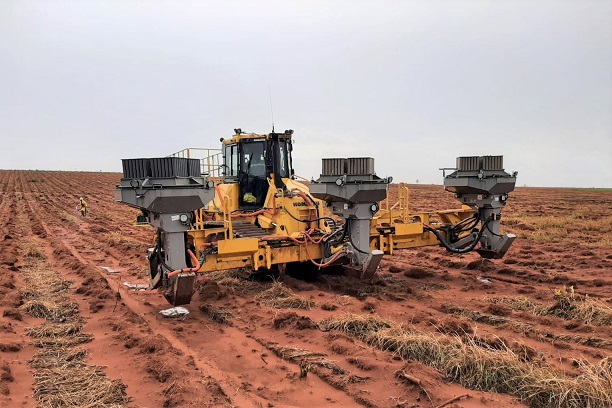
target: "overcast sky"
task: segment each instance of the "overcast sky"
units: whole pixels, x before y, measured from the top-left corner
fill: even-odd
[[[441,167],[452,167],[459,155],[504,155],[506,171],[519,171],[518,185],[541,186],[612,187],[612,1],[222,1],[18,1],[0,0],[0,169],[121,171],[121,158],[164,156],[187,147],[219,148],[219,138],[232,136],[234,127],[263,134],[272,130],[272,111],[276,130],[295,129],[294,166],[298,175],[319,177],[322,157],[374,156],[377,173],[399,181],[442,184]]]

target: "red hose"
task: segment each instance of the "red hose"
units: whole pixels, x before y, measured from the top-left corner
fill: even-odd
[[[300,190],[298,190],[298,194],[305,202],[308,205],[309,209],[308,208],[309,213],[309,217],[308,221],[311,221],[312,215],[315,215],[316,218],[316,210],[309,207],[315,206],[314,205],[314,204],[310,198],[305,193]]]
[[[313,239],[310,235],[315,230],[311,229],[303,232],[304,236],[304,242],[290,236],[286,236],[274,235],[261,237],[259,241],[275,239],[282,240],[290,240],[300,245],[304,245],[306,250],[307,255],[311,263],[320,268],[324,268],[329,266],[337,260],[341,256],[348,253],[348,251],[343,250],[336,253],[328,262],[321,264],[316,262],[312,257],[309,252],[308,247],[308,241],[318,245],[323,239],[330,234],[324,234],[321,238],[317,240]]]
[[[341,250],[343,251],[338,251],[329,261],[323,264],[320,264],[314,261],[311,256],[308,250],[308,246],[307,241],[305,245],[305,246],[307,254],[311,263],[319,268],[325,268],[329,266],[337,260],[340,256],[348,253],[347,251]]]
[[[215,188],[215,191],[218,196],[220,203],[221,203],[221,207],[224,207],[225,201],[223,195],[222,195],[218,186],[219,185],[215,185],[214,190]]]
[[[201,266],[198,260],[190,249],[187,250],[192,260],[197,265],[191,268],[186,268],[170,272],[167,276],[169,278],[173,277],[181,273],[197,272],[200,268]]]

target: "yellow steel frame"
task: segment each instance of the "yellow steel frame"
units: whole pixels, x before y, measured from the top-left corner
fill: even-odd
[[[435,229],[440,227],[440,223],[444,225],[454,225],[473,215],[475,211],[467,206],[457,209],[427,212],[410,213],[409,208],[409,190],[406,184],[401,182],[398,186],[398,201],[390,207],[388,197],[381,209],[371,223],[371,237],[370,248],[382,250],[386,254],[392,254],[396,250],[440,244],[432,232],[424,230],[424,225]],[[432,218],[437,218],[436,223],[432,223]]]
[[[317,260],[322,258],[321,246],[308,243],[308,249],[304,246],[289,242],[278,247],[272,246],[265,240],[261,241],[256,238],[234,238],[225,240],[219,240],[216,244],[218,248],[218,253],[208,255],[205,262],[198,271],[202,273],[237,268],[250,267],[255,270],[262,269],[270,269],[275,265],[282,265],[294,262],[306,262],[312,259]],[[205,240],[205,231],[191,231],[190,235],[194,241],[194,245]]]
[[[277,189],[272,178],[268,178],[269,188],[264,204],[264,209],[251,216],[237,213],[239,199],[238,184],[234,183],[223,184],[221,179],[215,178],[216,197],[205,208],[195,212],[194,226],[188,233],[190,242],[199,250],[205,246],[216,245],[217,251],[208,255],[199,272],[208,272],[243,267],[249,267],[255,269],[269,269],[276,265],[283,271],[287,263],[314,261],[320,260],[323,256],[321,245],[308,244],[308,248],[290,239],[303,239],[302,233],[308,226],[298,220],[310,218],[318,206],[320,213],[326,208],[324,202],[317,200],[311,203],[312,198],[308,196],[308,186],[288,177],[283,179],[286,189]],[[381,203],[381,208],[371,222],[370,231],[370,248],[382,250],[386,254],[393,254],[396,250],[440,244],[435,235],[423,227],[438,228],[444,225],[454,225],[475,213],[471,208],[464,206],[460,209],[429,212],[411,213],[409,209],[410,193],[406,184],[400,183],[398,187],[398,201],[391,206],[388,199]],[[238,217],[245,222],[256,223],[270,233],[264,238],[234,238],[233,220]],[[265,135],[241,134],[223,142],[225,143],[238,143],[241,139],[266,137]],[[315,226],[327,233],[331,230],[320,220]],[[206,227],[206,221],[219,221],[223,226],[215,227]],[[340,245],[331,252],[339,250]]]
[[[206,272],[243,267],[270,269],[275,265],[283,267],[290,262],[306,262],[310,260],[318,260],[323,257],[320,245],[308,244],[308,248],[289,240],[289,237],[300,239],[302,232],[309,227],[299,220],[310,218],[317,208],[323,209],[326,205],[321,201],[307,197],[309,187],[291,178],[282,178],[287,190],[277,189],[272,178],[268,178],[269,186],[264,205],[264,210],[253,216],[238,213],[239,187],[237,183],[224,184],[220,178],[214,178],[216,194],[213,200],[204,208],[194,212],[194,227],[188,232],[189,240],[198,250],[206,246],[216,245],[216,253],[208,255],[198,272]],[[234,221],[238,218],[249,223],[257,223],[275,239],[234,238]],[[238,143],[243,139],[267,137],[266,135],[240,134],[224,141],[223,144]],[[309,225],[328,232],[329,228],[320,220]],[[206,221],[220,221],[223,226],[211,228],[206,226]],[[269,244],[273,241],[282,242],[281,246]]]

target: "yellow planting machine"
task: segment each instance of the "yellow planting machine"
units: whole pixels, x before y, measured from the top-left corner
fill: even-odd
[[[236,268],[248,268],[253,271],[273,270],[283,276],[288,267],[314,267],[318,269],[338,264],[358,272],[363,279],[372,278],[383,256],[401,249],[441,244],[448,252],[463,253],[475,250],[484,258],[501,258],[514,240],[514,234],[500,234],[501,209],[515,185],[516,173],[508,174],[503,170],[503,156],[459,157],[451,173],[444,176],[444,186],[463,204],[461,209],[414,213],[408,210],[408,189],[400,183],[397,203],[390,205],[387,194],[392,178],[380,178],[375,174],[373,158],[323,158],[320,178],[309,182],[295,175],[292,165],[292,129],[282,133],[254,134],[235,129],[234,137],[222,140],[222,151],[211,151],[202,159],[191,158],[197,149],[187,149],[170,157],[123,160],[123,177],[116,190],[116,200],[141,209],[140,219],[156,228],[157,240],[149,255],[150,288],[162,288],[165,297],[173,305],[189,304],[194,291],[196,274]]]

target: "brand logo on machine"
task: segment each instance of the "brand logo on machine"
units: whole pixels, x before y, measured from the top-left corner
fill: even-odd
[[[304,202],[293,202],[293,206],[296,207],[305,207],[308,205]]]

